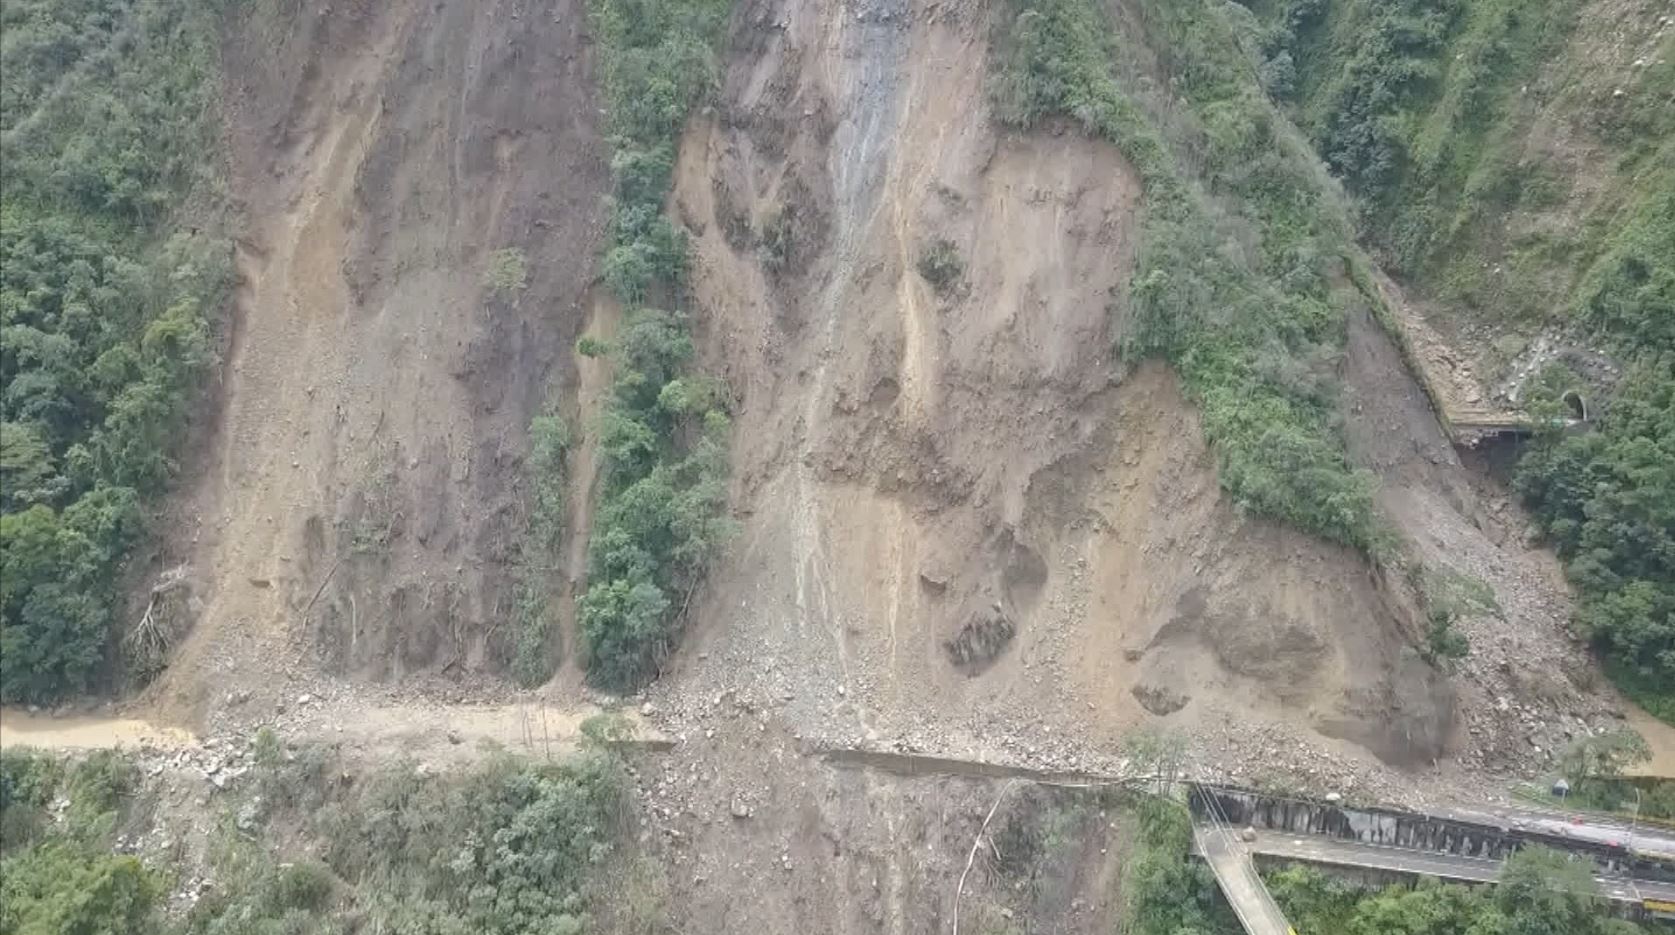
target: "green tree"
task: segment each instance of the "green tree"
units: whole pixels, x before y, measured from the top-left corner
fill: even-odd
[[[1579,738],[1569,745],[1561,755],[1559,765],[1566,778],[1576,787],[1594,780],[1610,780],[1621,776],[1626,770],[1650,760],[1652,751],[1642,736],[1630,728],[1621,729]]]
[[[1602,915],[1600,901],[1591,863],[1548,848],[1527,847],[1507,859],[1494,900],[1508,919],[1504,935],[1587,935],[1599,931]]]
[[[155,877],[135,857],[93,852],[66,841],[52,841],[0,862],[0,931],[14,935],[144,935],[157,929],[156,908],[162,889]]]
[[[5,422],[0,424],[0,509],[8,510],[50,500],[65,486],[57,471],[52,454],[39,430],[34,425]]]
[[[201,0],[15,0],[4,7],[4,54],[0,54],[0,165],[4,165],[6,197],[0,207],[0,515],[0,559],[10,571],[0,599],[2,698],[48,700],[83,689],[112,631],[118,568],[138,529],[138,502],[166,486],[193,395],[212,360],[209,319],[217,312],[231,282],[231,249],[215,184],[219,164],[219,3]],[[189,200],[193,202],[193,231],[177,230],[172,215]]]

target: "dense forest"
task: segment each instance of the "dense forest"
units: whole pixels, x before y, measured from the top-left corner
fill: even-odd
[[[123,557],[146,527],[147,505],[175,473],[181,429],[214,354],[213,329],[230,281],[230,250],[219,201],[216,12],[209,3],[156,0],[16,0],[1,10],[0,156],[4,201],[0,214],[0,536],[0,695],[6,700],[49,701],[84,689],[106,658],[121,602]]]

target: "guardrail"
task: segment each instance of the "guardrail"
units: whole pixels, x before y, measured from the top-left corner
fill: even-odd
[[[1296,935],[1258,873],[1253,862],[1247,859],[1228,818],[1214,795],[1206,795],[1199,789],[1200,797],[1206,804],[1205,813],[1209,820],[1209,831],[1220,843],[1226,854],[1232,857],[1240,880],[1230,879],[1222,865],[1205,845],[1205,859],[1234,912],[1246,932],[1255,935],[1277,934]],[[1255,918],[1239,896],[1240,891],[1254,892],[1264,918]]]

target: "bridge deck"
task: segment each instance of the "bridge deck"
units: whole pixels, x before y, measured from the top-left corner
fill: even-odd
[[[1195,846],[1213,872],[1223,893],[1249,935],[1296,935],[1257,873],[1249,852],[1223,828],[1200,825],[1195,828]]]
[[[1257,833],[1254,841],[1243,845],[1252,854],[1331,866],[1371,869],[1425,875],[1458,882],[1491,883],[1498,881],[1504,862],[1500,860],[1444,854],[1322,837],[1263,831]],[[1649,900],[1675,902],[1675,884],[1640,880],[1620,876],[1595,875],[1602,895],[1615,901],[1639,903]]]

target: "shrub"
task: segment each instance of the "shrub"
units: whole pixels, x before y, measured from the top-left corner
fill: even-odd
[[[156,907],[163,889],[157,879],[134,857],[100,853],[64,840],[48,841],[0,861],[0,930],[21,935],[56,935],[63,932],[78,935],[144,935],[157,930]]]
[[[1485,581],[1448,569],[1436,569],[1414,566],[1417,584],[1428,622],[1424,652],[1434,661],[1454,661],[1466,656],[1470,649],[1468,638],[1456,628],[1460,617],[1487,614],[1501,615],[1501,610],[1491,587]]]
[[[319,829],[328,839],[327,863],[375,895],[370,915],[391,931],[475,932],[485,935],[543,935],[584,930],[588,914],[582,889],[590,874],[610,855],[620,826],[622,776],[615,761],[597,752],[556,764],[527,764],[508,759],[493,760],[461,779],[421,775],[408,764],[387,770],[370,781],[357,799],[343,804],[324,817]]]
[[[529,516],[517,570],[517,581],[512,613],[514,626],[509,651],[509,669],[515,681],[527,687],[536,687],[549,678],[559,662],[549,600],[560,563],[560,550],[566,515],[566,460],[571,439],[568,427],[551,408],[532,420],[530,430],[531,449],[529,460],[531,489],[528,501]]]
[[[921,276],[939,292],[947,292],[964,274],[964,263],[954,244],[946,239],[939,238],[931,243],[921,254],[917,264],[917,268]]]
[[[1461,659],[1468,655],[1470,650],[1469,639],[1456,628],[1456,618],[1450,615],[1433,611],[1430,615],[1426,636],[1426,645],[1427,653],[1433,661],[1442,660],[1451,661]]]
[[[483,277],[483,285],[494,295],[501,298],[513,298],[527,287],[527,260],[523,251],[516,248],[504,248],[490,253]]]
[[[37,839],[45,828],[47,819],[47,808],[61,780],[63,771],[58,761],[49,755],[32,750],[15,748],[0,751],[0,853],[27,847]]]
[[[96,750],[72,765],[68,771],[65,786],[70,805],[66,816],[67,824],[71,829],[95,836],[107,830],[138,783],[138,768],[126,754],[116,750]]]

